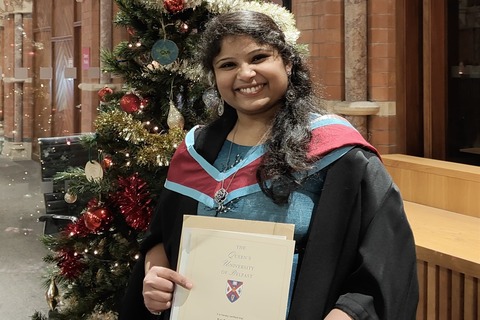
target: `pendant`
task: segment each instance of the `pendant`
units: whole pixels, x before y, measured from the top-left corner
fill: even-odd
[[[228,191],[222,187],[223,188],[221,188],[215,192],[214,197],[214,201],[220,206],[218,207],[223,207],[223,203],[224,203],[228,195]]]

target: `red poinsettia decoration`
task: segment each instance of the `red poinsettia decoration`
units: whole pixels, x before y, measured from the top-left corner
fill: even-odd
[[[115,202],[118,206],[128,225],[137,230],[144,231],[146,230],[150,221],[153,211],[152,207],[150,193],[147,188],[147,183],[136,174],[126,178],[119,178],[119,191],[114,195]]]
[[[64,235],[68,237],[84,237],[91,233],[91,232],[86,226],[86,224],[84,218],[85,218],[82,214],[76,221],[68,224],[63,230]]]
[[[165,0],[164,3],[164,5],[165,9],[171,13],[176,13],[182,11],[184,8],[184,1],[182,0]]]
[[[85,267],[85,263],[82,261],[83,255],[77,253],[71,249],[63,249],[58,252],[57,261],[57,265],[60,269],[61,274],[68,279],[72,279],[77,278],[81,274]]]

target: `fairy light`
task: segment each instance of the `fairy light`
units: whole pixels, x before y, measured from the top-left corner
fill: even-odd
[[[187,32],[189,29],[189,25],[187,23],[183,22],[180,26],[181,32]]]

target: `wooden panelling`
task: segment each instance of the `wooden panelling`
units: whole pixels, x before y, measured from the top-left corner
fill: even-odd
[[[446,133],[447,81],[447,34],[446,30],[447,18],[446,6],[447,0],[423,0],[423,68],[424,72],[423,83],[423,88],[424,136],[424,156],[430,158],[445,159]]]
[[[73,26],[75,21],[74,12],[75,1],[67,0],[54,0],[53,3],[53,10],[54,14],[53,25],[53,37],[56,38],[58,37],[73,36]]]
[[[383,160],[394,180],[399,187],[405,200],[450,211],[468,215],[480,218],[480,167],[424,158],[410,156],[397,154],[383,155]]]
[[[396,0],[396,86],[397,152],[419,156],[423,156],[423,123],[422,102],[423,98],[422,94],[421,39],[421,24],[419,23],[422,10],[422,2],[415,0]]]
[[[480,219],[478,218],[460,214],[426,206],[411,202],[405,200],[404,204],[406,213],[414,234],[417,248],[417,257],[422,260],[430,262],[442,267],[454,270],[460,270],[464,273],[480,278],[480,250],[478,250],[480,242]]]
[[[384,164],[402,193],[405,210],[415,238],[420,295],[417,313],[417,320],[476,320],[480,318],[480,284],[480,167],[398,154],[383,155]]]
[[[479,278],[474,277],[460,273],[450,269],[443,268],[431,263],[419,259],[418,263],[420,290],[420,302],[417,311],[417,320],[475,320],[479,319],[480,315],[478,308],[479,304]]]
[[[54,0],[53,5],[54,16],[52,32],[53,52],[54,80],[53,87],[54,97],[53,136],[62,136],[74,134],[74,80],[65,78],[65,72],[66,68],[75,67],[74,54],[74,36],[75,10],[76,2],[65,0]]]
[[[54,122],[54,136],[62,136],[74,134],[74,102],[73,87],[74,83],[73,79],[67,79],[64,74],[67,67],[73,67],[73,38],[65,41],[58,41],[54,43],[55,61],[55,79],[54,94],[55,98],[54,105],[55,109]]]

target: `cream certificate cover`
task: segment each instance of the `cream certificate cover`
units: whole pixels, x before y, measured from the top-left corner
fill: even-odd
[[[206,229],[202,223],[200,228],[184,227],[182,231],[182,237],[179,258],[178,272],[189,278],[193,284],[193,288],[189,290],[176,286],[170,320],[190,320],[194,319],[209,320],[285,320],[288,295],[290,283],[295,242],[284,235],[273,234],[269,231],[265,234],[244,232],[244,228],[240,227],[242,232]],[[236,222],[242,223],[243,219]]]

